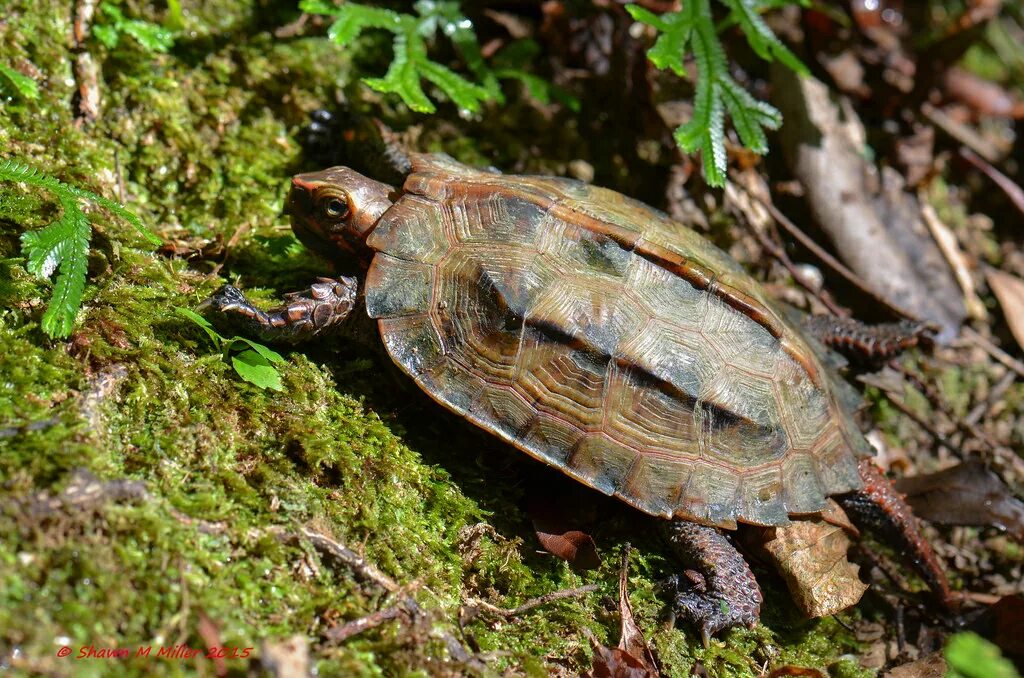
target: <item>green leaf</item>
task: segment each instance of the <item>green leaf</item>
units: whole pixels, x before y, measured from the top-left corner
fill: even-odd
[[[92,34],[105,46],[112,49],[120,43],[120,34],[125,34],[132,38],[148,52],[167,52],[173,47],[174,33],[168,28],[145,21],[127,19],[118,7],[105,2],[100,5],[101,14],[107,19],[103,22],[98,22],[92,26]],[[175,21],[175,8],[169,4],[170,13],[169,17],[170,23]],[[179,5],[177,12],[179,21],[181,12]]]
[[[437,109],[423,89],[422,81],[426,80],[435,86],[460,109],[476,113],[486,101],[504,102],[498,74],[484,59],[472,23],[459,9],[459,3],[448,0],[419,0],[414,5],[417,16],[351,2],[336,7],[324,0],[301,0],[299,6],[302,11],[336,17],[328,30],[328,38],[341,45],[349,45],[366,29],[383,29],[393,34],[393,58],[384,76],[363,78],[363,82],[374,90],[399,96],[410,109],[422,113],[433,113]],[[429,58],[426,41],[436,39],[438,32],[450,41],[476,82]],[[526,83],[536,92],[540,92],[539,81]],[[509,76],[527,82],[522,72]],[[561,101],[572,99],[559,91],[557,98]]]
[[[423,77],[434,84],[446,94],[451,101],[461,108],[474,112],[479,110],[482,102],[494,97],[483,87],[474,84],[463,78],[453,71],[435,62],[429,61],[423,61],[420,65],[418,70]]]
[[[366,6],[354,3],[347,3],[339,7],[321,8],[321,12],[308,9],[303,9],[307,12],[332,15],[337,17],[336,21],[329,27],[328,34],[329,38],[340,45],[346,45],[352,41],[364,30],[368,28],[385,29],[396,33],[400,33],[408,29],[408,21],[404,21],[402,15],[390,10]]]
[[[1021,678],[1012,663],[1002,656],[998,647],[973,632],[960,632],[950,637],[943,653],[948,664],[949,675],[955,678]]]
[[[25,99],[37,99],[39,95],[39,91],[37,83],[31,78],[5,65],[0,64],[0,76],[7,80],[18,94]]]
[[[686,75],[684,63],[687,42],[689,42],[696,16],[707,3],[695,1],[686,3],[683,10],[676,12],[669,12],[659,16],[638,5],[627,5],[626,9],[635,20],[658,29],[661,33],[647,54],[649,60],[660,69],[670,69],[681,77]]]
[[[260,388],[282,391],[283,387],[280,374],[268,359],[255,350],[251,349],[246,349],[231,356],[231,363],[236,372],[242,379],[255,385]]]
[[[809,75],[807,67],[775,36],[764,22],[758,12],[758,8],[762,8],[767,4],[762,0],[721,0],[731,11],[730,16],[736,21],[745,35],[752,49],[763,59],[770,61],[777,59],[789,68],[801,75]]]
[[[449,39],[456,48],[472,74],[479,80],[486,95],[483,99],[492,99],[503,104],[503,98],[497,76],[493,73],[484,60],[472,23],[459,9],[459,3],[448,0],[418,0],[413,6],[422,17],[418,31],[426,39],[433,37],[438,30]]]
[[[414,111],[425,113],[432,113],[437,110],[424,92],[420,84],[420,77],[415,65],[409,58],[408,37],[400,34],[395,37],[394,43],[395,53],[394,58],[384,78],[366,78],[362,81],[372,88],[380,92],[397,94]],[[414,40],[419,40],[418,36],[414,36]]]
[[[233,345],[236,343],[246,345],[258,353],[270,363],[284,364],[286,361],[283,356],[264,345],[241,336],[237,336],[232,339]]]
[[[200,327],[207,335],[218,349],[226,341],[213,327],[211,323],[204,317],[188,309],[180,307],[174,307],[177,314],[191,321]]]
[[[133,20],[124,23],[121,27],[122,31],[133,38],[148,51],[164,53],[168,51],[173,47],[174,39],[172,32],[161,26],[146,22]]]
[[[167,0],[168,13],[164,21],[166,28],[173,32],[178,32],[184,29],[185,25],[184,16],[180,0]]]

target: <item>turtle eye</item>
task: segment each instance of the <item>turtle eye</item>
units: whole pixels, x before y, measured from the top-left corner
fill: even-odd
[[[349,209],[347,201],[339,197],[329,197],[323,201],[322,208],[324,215],[331,219],[340,219],[348,215]]]

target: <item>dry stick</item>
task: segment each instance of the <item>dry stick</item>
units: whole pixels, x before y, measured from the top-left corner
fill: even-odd
[[[515,608],[511,609],[500,608],[484,601],[474,601],[471,603],[486,612],[506,619],[518,616],[524,613],[557,600],[580,597],[601,589],[599,584],[589,584],[581,587],[551,592],[527,601]]]
[[[773,203],[753,194],[748,191],[748,195],[764,207],[779,225],[830,268],[874,301],[896,316],[918,321],[920,318],[881,296],[867,285],[860,277],[825,250],[784,215]]]
[[[966,339],[986,352],[992,357],[1024,378],[1024,364],[1014,358],[967,325],[961,328],[961,335]]]
[[[786,268],[795,281],[813,295],[835,315],[841,317],[849,316],[849,311],[840,307],[820,290],[810,283],[795,266],[784,250],[757,229],[747,219],[751,230],[763,248]]]
[[[326,631],[324,635],[328,640],[339,643],[344,641],[351,637],[363,632],[377,627],[388,621],[395,619],[401,616],[408,616],[408,611],[399,605],[383,609],[360,618],[332,628]]]
[[[1024,213],[1024,190],[1004,174],[983,159],[969,148],[961,147],[958,154],[982,172],[1002,190],[1020,212]]]
[[[396,592],[400,588],[397,583],[357,553],[340,543],[322,534],[302,526],[299,531],[315,548],[339,561],[355,573],[359,578],[372,583],[390,593]]]
[[[913,421],[927,433],[940,445],[946,448],[962,461],[966,456],[960,448],[947,440],[945,436],[935,429],[931,424],[916,413],[891,391],[883,388],[890,403]]]
[[[981,430],[976,424],[957,417],[954,413],[948,411],[940,395],[917,375],[903,367],[896,360],[888,362],[888,366],[901,374],[917,391],[923,395],[933,409],[941,413],[957,430],[961,434],[961,438],[957,443],[957,448],[963,444],[965,438],[974,438],[988,447],[994,455],[1001,456],[1001,445],[989,436],[987,432]]]
[[[964,419],[965,422],[972,425],[978,423],[1002,398],[1005,393],[1016,381],[1017,374],[1011,370],[1007,370],[1002,377],[990,391],[986,399],[975,406]]]
[[[400,592],[401,587],[393,580],[350,548],[327,536],[303,526],[299,531],[313,546],[322,552],[329,555],[348,567],[360,578],[390,593],[399,593],[400,597],[399,601],[394,607],[400,611],[391,616],[389,609],[381,610],[377,616],[373,614],[350,623],[355,625],[350,633],[343,636],[342,640],[362,631],[378,626],[388,620],[403,616],[415,619],[427,614],[409,594]],[[467,651],[460,641],[450,634],[442,632],[437,636],[442,640],[453,659],[459,662],[479,664],[483,666],[481,662]],[[295,541],[295,535],[282,532],[279,537],[287,541]],[[337,632],[342,635],[342,631]]]
[[[923,116],[933,125],[961,144],[972,149],[987,160],[993,162],[998,161],[1000,153],[996,148],[973,129],[954,120],[947,113],[925,102],[920,109]]]

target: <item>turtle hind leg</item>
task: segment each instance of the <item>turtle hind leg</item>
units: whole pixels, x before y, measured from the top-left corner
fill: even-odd
[[[873,325],[867,324],[853,318],[824,315],[814,315],[804,321],[805,330],[824,344],[859,365],[877,365],[914,346],[929,341],[933,328],[927,324],[906,320],[898,322]]]
[[[861,490],[847,493],[836,497],[851,519],[859,526],[873,531],[899,551],[904,557],[908,558],[940,603],[946,608],[956,608],[958,599],[951,590],[946,576],[932,547],[922,536],[916,519],[907,503],[877,466],[871,460],[860,460],[858,468],[865,487]]]
[[[264,311],[253,306],[237,288],[231,285],[224,285],[200,305],[200,309],[243,334],[269,343],[296,344],[329,334],[338,329],[355,307],[358,295],[358,284],[355,278],[341,277],[336,279],[320,278],[307,290],[286,295],[284,303],[268,311]]]
[[[722,630],[741,625],[752,626],[758,621],[762,600],[762,594],[750,568],[742,556],[723,534],[714,528],[682,520],[673,520],[666,525],[665,531],[673,551],[689,569],[683,574],[672,578],[673,606],[677,614],[683,616],[699,628],[705,647],[709,644],[711,636]]]

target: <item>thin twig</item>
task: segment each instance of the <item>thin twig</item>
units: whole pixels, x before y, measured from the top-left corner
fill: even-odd
[[[306,527],[301,527],[299,531],[316,549],[332,557],[346,566],[361,579],[374,584],[390,593],[396,592],[400,587],[397,583],[357,553],[346,546],[320,533]]]
[[[991,164],[970,149],[963,146],[958,152],[962,157],[983,173],[1001,189],[1020,212],[1024,214],[1024,190],[1008,177],[997,169]]]
[[[970,148],[990,162],[996,162],[999,157],[999,151],[976,131],[967,126],[955,121],[947,113],[925,102],[920,109],[923,116],[933,125],[966,147]]]
[[[968,326],[964,326],[961,331],[961,336],[965,339],[974,344],[986,352],[992,357],[1024,378],[1024,364],[1014,358],[980,334]]]
[[[798,227],[771,202],[743,189],[754,200],[764,207],[775,221],[779,225],[826,265],[863,293],[896,316],[919,321],[919,317],[888,300],[869,287],[865,281],[824,249]]]
[[[340,643],[351,637],[381,625],[386,622],[409,614],[404,605],[399,604],[394,606],[382,609],[365,616],[332,628],[325,632],[324,637],[331,641]]]
[[[989,393],[985,400],[979,403],[969,412],[964,421],[969,424],[976,424],[981,421],[994,406],[1000,401],[1007,391],[1015,382],[1018,376],[1013,370],[1007,370],[999,381],[991,388]]]
[[[489,613],[506,619],[516,617],[536,608],[561,599],[581,597],[600,589],[600,584],[589,584],[581,587],[551,592],[530,600],[512,609],[500,608],[484,601],[476,600],[472,601],[470,605],[478,607],[481,611]]]
[[[934,441],[951,452],[958,458],[963,460],[966,456],[962,450],[948,441],[946,436],[941,433],[934,428],[931,423],[924,419],[910,408],[899,398],[893,392],[886,390],[885,392],[890,403],[918,425],[921,428],[932,437]]]
[[[833,314],[840,317],[849,317],[849,312],[835,303],[821,290],[807,280],[803,273],[799,271],[784,250],[751,225],[751,230],[763,248],[772,256],[784,266],[796,282],[821,302]]]

